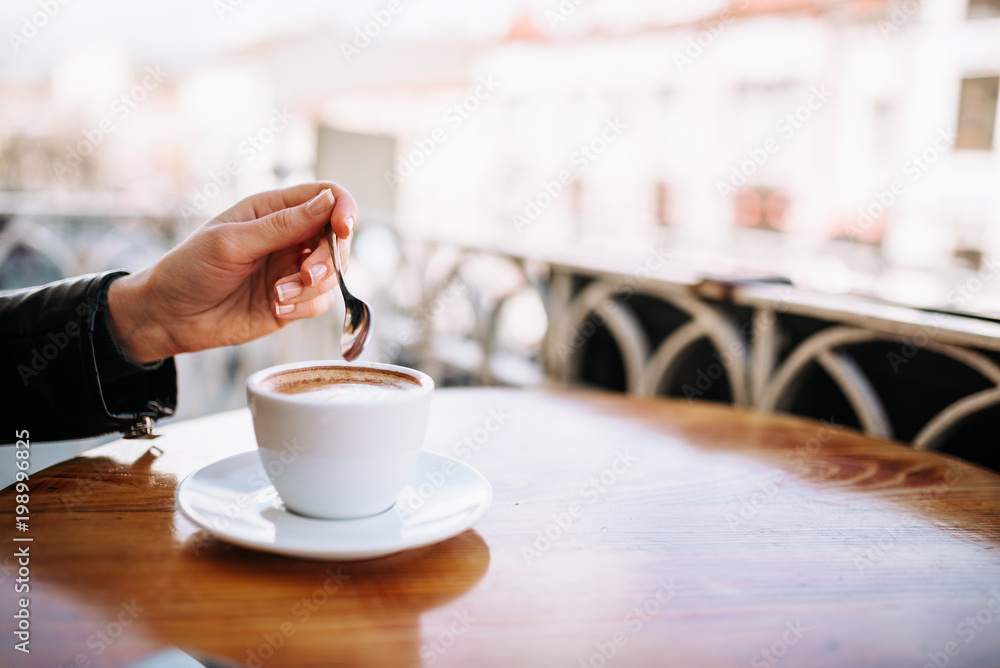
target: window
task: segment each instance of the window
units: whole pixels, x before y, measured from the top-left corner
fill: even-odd
[[[969,0],[967,16],[970,19],[974,19],[1000,17],[1000,0]]]
[[[960,96],[956,145],[957,149],[992,150],[997,108],[998,88],[1000,88],[1000,76],[963,79]]]

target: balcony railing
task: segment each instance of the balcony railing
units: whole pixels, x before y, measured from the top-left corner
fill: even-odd
[[[1000,452],[995,444],[1000,422],[1000,322],[967,314],[910,308],[866,299],[818,294],[776,280],[720,278],[672,264],[664,251],[652,247],[629,258],[554,252],[543,254],[398,237],[388,226],[372,225],[359,229],[351,264],[352,286],[374,306],[375,334],[364,359],[402,363],[430,372],[441,385],[468,384],[529,386],[547,384],[585,385],[640,395],[727,402],[747,409],[804,415],[924,449],[936,449],[1000,469]],[[166,223],[132,215],[133,225],[97,215],[75,221],[80,228],[68,235],[70,222],[58,216],[23,215],[15,218],[9,213],[0,237],[0,273],[16,288],[24,267],[42,268],[34,282],[113,267],[141,251],[150,259],[173,243]],[[243,405],[243,378],[255,369],[293,359],[336,357],[339,313],[330,313],[247,345],[180,357],[181,418]]]
[[[1000,414],[1000,322],[957,312],[917,309],[865,299],[814,293],[779,281],[719,279],[671,265],[654,247],[630,260],[613,262],[577,255],[530,255],[510,251],[411,241],[408,275],[421,275],[419,304],[395,310],[395,317],[418,322],[436,314],[428,326],[401,326],[394,342],[383,344],[382,358],[424,367],[445,383],[504,384],[580,384],[648,396],[721,401],[755,410],[787,412],[816,418],[923,449],[941,450],[1000,469],[995,433]],[[515,347],[518,312],[510,305],[526,300],[531,295],[544,314],[544,334],[535,342],[528,335]]]

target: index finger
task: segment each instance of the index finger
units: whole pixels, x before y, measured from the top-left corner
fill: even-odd
[[[332,191],[335,201],[330,217],[331,225],[336,236],[342,239],[348,238],[358,217],[357,205],[353,197],[345,188],[334,182],[328,181],[319,181],[268,191],[260,195],[251,202],[256,219],[275,211],[297,206],[311,199],[321,191],[328,188]]]
[[[336,236],[341,239],[347,239],[351,234],[358,217],[357,205],[350,193],[345,190],[341,189],[340,195],[334,190],[335,202],[334,207],[331,213],[331,226]]]
[[[261,218],[280,210],[298,206],[310,200],[325,189],[330,189],[336,201],[346,196],[353,202],[348,190],[333,181],[315,181],[262,192],[245,198],[232,207],[231,212],[237,212],[242,220],[251,220]]]

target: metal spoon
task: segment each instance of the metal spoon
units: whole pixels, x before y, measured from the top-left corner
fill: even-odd
[[[367,304],[353,296],[347,289],[343,276],[337,236],[333,233],[331,224],[327,223],[325,230],[329,246],[333,257],[338,281],[343,297],[345,305],[345,320],[341,340],[342,353],[345,360],[352,361],[358,358],[367,342],[370,333],[371,317],[370,310]]]

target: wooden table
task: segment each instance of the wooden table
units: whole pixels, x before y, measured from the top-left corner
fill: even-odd
[[[117,441],[31,476],[30,532],[14,531],[15,493],[9,488],[0,494],[4,539],[0,663],[4,666],[119,666],[174,646],[215,662],[270,666],[765,666],[1000,666],[1000,476],[945,457],[867,438],[835,425],[741,412],[727,407],[603,394],[462,389],[437,391],[426,448],[465,460],[487,475],[495,488],[494,506],[475,528],[440,544],[380,559],[336,564],[302,561],[228,546],[207,536],[175,511],[174,493],[180,479],[208,462],[254,447],[249,414],[241,411],[165,426],[158,441]],[[30,544],[30,656],[14,651],[15,549]]]

